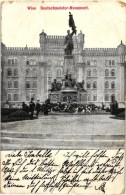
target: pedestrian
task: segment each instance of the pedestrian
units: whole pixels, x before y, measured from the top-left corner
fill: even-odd
[[[44,105],[44,115],[47,116],[48,114],[48,106],[46,102]]]
[[[36,117],[38,117],[41,107],[40,100],[37,100],[36,106],[35,107],[36,113]]]
[[[4,108],[10,108],[10,106],[8,100],[7,100],[4,106]]]
[[[33,119],[34,112],[35,108],[34,98],[31,98],[31,100],[29,104],[29,108],[31,113],[31,119]]]
[[[22,104],[22,110],[26,112],[28,115],[29,111],[29,107],[24,101]]]

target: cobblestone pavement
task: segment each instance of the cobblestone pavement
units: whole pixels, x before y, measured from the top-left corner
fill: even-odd
[[[93,147],[100,148],[107,148],[105,147],[113,148],[124,147],[124,141],[125,137],[124,135],[125,133],[124,128],[125,120],[115,119],[110,115],[50,115],[48,116],[40,116],[39,119],[20,121],[16,122],[2,123],[1,127],[2,129],[2,150],[15,149],[42,149],[46,148],[61,149],[74,149],[95,148]]]

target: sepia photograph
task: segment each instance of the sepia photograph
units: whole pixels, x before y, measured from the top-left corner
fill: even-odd
[[[1,4],[1,193],[20,193],[77,194],[124,194],[124,164],[125,142],[125,112],[126,90],[126,4],[122,1],[67,1],[3,1]]]
[[[2,129],[1,134],[2,150],[21,149],[42,149],[46,148],[57,149],[73,149],[111,147],[117,148],[124,147],[125,134],[124,131],[126,82],[126,65],[125,14],[125,10],[122,4],[117,3],[103,2],[98,4],[93,2],[75,3],[71,7],[71,3],[51,2],[46,5],[40,2],[16,2],[12,3],[4,2],[2,5],[2,22],[1,65],[2,72],[1,79],[1,109]],[[113,10],[110,7],[115,6]]]

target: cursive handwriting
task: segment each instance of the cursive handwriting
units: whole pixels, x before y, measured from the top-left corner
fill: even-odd
[[[114,184],[119,178],[123,178],[122,176],[124,173],[124,151],[120,149],[118,150],[71,150],[59,150],[61,151],[53,150],[41,150],[17,151],[6,151],[2,163],[2,183],[4,189],[10,188],[15,189],[17,188],[24,189],[29,193],[40,193],[44,192],[49,193],[61,192],[62,193],[69,193],[73,191],[77,192],[79,188],[81,193],[87,192],[96,191],[103,193],[107,193],[107,185],[110,184],[113,186],[113,190],[115,190]]]

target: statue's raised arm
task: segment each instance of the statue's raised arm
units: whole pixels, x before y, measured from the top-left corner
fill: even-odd
[[[72,16],[71,12],[69,12],[69,27],[73,28],[72,29],[72,34],[76,34],[77,30],[76,29],[75,23],[73,18],[73,14]]]
[[[65,49],[64,50],[66,55],[72,55],[72,52],[74,48],[72,36],[75,34],[76,34],[77,30],[76,29],[75,23],[73,18],[73,14],[72,16],[71,12],[69,12],[69,27],[73,28],[72,29],[72,33],[71,34],[69,29],[67,32],[67,35],[65,36],[64,45],[66,45]]]

